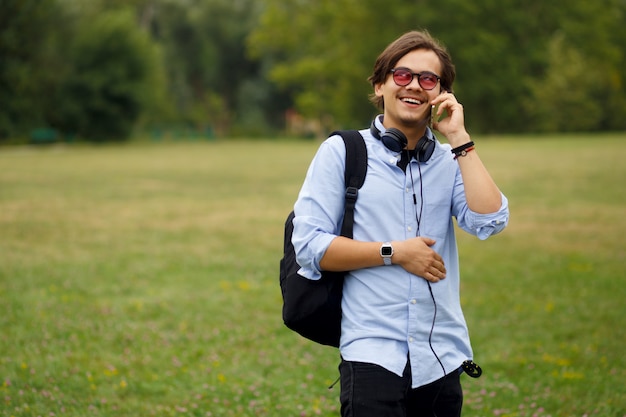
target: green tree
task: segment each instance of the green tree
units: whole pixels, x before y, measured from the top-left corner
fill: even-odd
[[[624,18],[626,11],[626,3],[618,0],[600,0],[596,2],[577,2],[575,6],[562,10],[558,27],[545,40],[543,67],[535,77],[526,79],[530,93],[522,103],[531,121],[532,129],[542,131],[584,131],[622,129],[626,128],[626,98],[624,86],[624,37],[619,38],[616,34],[623,33]]]
[[[0,5],[0,141],[5,140],[12,136],[26,133],[30,128],[45,125],[45,100],[54,89],[55,82],[56,56],[54,52],[54,46],[57,39],[57,24],[63,26],[62,15],[54,0],[1,0]]]
[[[457,66],[456,94],[465,107],[468,126],[475,132],[503,132],[534,131],[548,128],[536,119],[537,111],[547,103],[538,103],[541,86],[558,78],[558,69],[564,65],[554,58],[553,41],[559,33],[564,33],[570,51],[563,57],[569,60],[575,59],[572,50],[576,52],[595,76],[597,67],[608,81],[598,80],[599,90],[578,92],[578,99],[596,100],[600,90],[606,95],[601,112],[589,111],[584,123],[568,129],[592,129],[623,128],[626,120],[623,53],[626,48],[623,31],[626,3],[621,0],[547,2],[543,0],[476,0],[442,0],[436,3],[421,1],[393,0],[382,2],[371,0],[268,0],[258,27],[250,36],[248,44],[252,54],[270,64],[270,78],[287,91],[300,112],[311,118],[323,119],[334,117],[333,126],[366,123],[373,109],[363,105],[371,87],[363,83],[378,52],[389,42],[407,30],[425,28],[447,45]],[[582,107],[567,106],[558,110],[564,120],[575,118]],[[570,84],[567,88],[580,90],[579,86]]]
[[[323,121],[323,132],[337,126],[353,126],[368,119],[376,112],[366,98],[371,91],[367,79],[376,55],[385,41],[385,34],[395,33],[403,25],[400,20],[392,26],[375,25],[378,10],[395,11],[402,1],[394,0],[385,3],[368,0],[361,1],[351,0],[308,0],[294,1],[268,0],[258,28],[248,38],[248,46],[252,56],[263,60],[270,68],[267,76],[290,95],[297,110],[306,117]]]
[[[58,116],[54,117],[56,126],[65,132],[76,134],[89,140],[125,139],[129,137],[135,124],[160,87],[158,83],[158,50],[151,42],[147,33],[141,30],[135,22],[133,15],[126,10],[116,10],[99,13],[80,25],[75,40],[69,47],[69,57],[71,61],[71,68],[62,86],[58,101]]]
[[[549,45],[549,58],[548,67],[544,76],[531,85],[531,99],[527,101],[526,105],[537,129],[541,131],[551,132],[566,131],[583,131],[596,130],[602,117],[602,110],[601,99],[609,91],[608,78],[603,76],[602,66],[584,57],[582,53],[574,46],[565,42],[565,38],[561,34],[554,36]]]
[[[254,130],[263,131],[271,122],[273,114],[280,110],[280,99],[276,100],[273,85],[263,77],[263,69],[257,60],[246,55],[245,39],[256,23],[259,4],[253,0],[214,0],[210,2],[193,0],[183,2],[167,0],[155,1],[150,26],[153,38],[162,45],[164,53],[163,63],[169,82],[168,92],[174,105],[178,120],[197,129],[214,128],[219,134],[226,134],[232,131],[234,126],[239,126],[239,130],[247,132]]]

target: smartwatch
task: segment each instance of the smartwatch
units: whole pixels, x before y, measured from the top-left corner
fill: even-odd
[[[391,259],[394,253],[393,248],[390,242],[386,242],[381,245],[380,250],[380,254],[383,259],[384,265],[388,266],[393,264],[392,263]]]

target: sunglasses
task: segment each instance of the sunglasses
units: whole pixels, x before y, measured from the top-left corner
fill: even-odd
[[[399,67],[401,68],[397,68],[391,69],[392,76],[395,83],[399,86],[403,87],[408,85],[412,82],[414,77],[417,76],[418,83],[422,89],[427,90],[431,90],[436,87],[440,80],[439,76],[431,72],[426,71],[418,73],[413,72],[407,68]]]

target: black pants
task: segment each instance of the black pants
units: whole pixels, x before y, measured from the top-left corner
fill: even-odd
[[[401,377],[377,365],[358,362],[342,361],[339,367],[341,384],[341,392],[340,396],[342,417],[460,417],[463,398],[459,372],[453,371],[444,378],[416,389],[411,389],[411,372],[408,363]]]

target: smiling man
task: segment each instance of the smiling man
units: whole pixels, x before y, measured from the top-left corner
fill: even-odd
[[[368,171],[356,204],[352,239],[340,236],[345,190],[344,182],[345,148],[340,136],[331,136],[320,147],[310,166],[295,207],[293,242],[301,275],[313,280],[319,279],[322,271],[348,271],[344,282],[340,347],[341,413],[343,417],[370,417],[460,416],[463,398],[460,377],[464,371],[473,376],[477,375],[467,327],[460,304],[460,272],[453,217],[461,229],[483,240],[503,230],[508,222],[508,204],[481,161],[474,143],[465,129],[463,108],[451,91],[456,70],[446,49],[426,32],[414,31],[405,34],[389,45],[377,59],[370,80],[373,87],[372,102],[384,112],[375,118],[369,128],[361,130],[368,151]],[[448,144],[442,144],[434,135],[431,127],[446,137]]]

